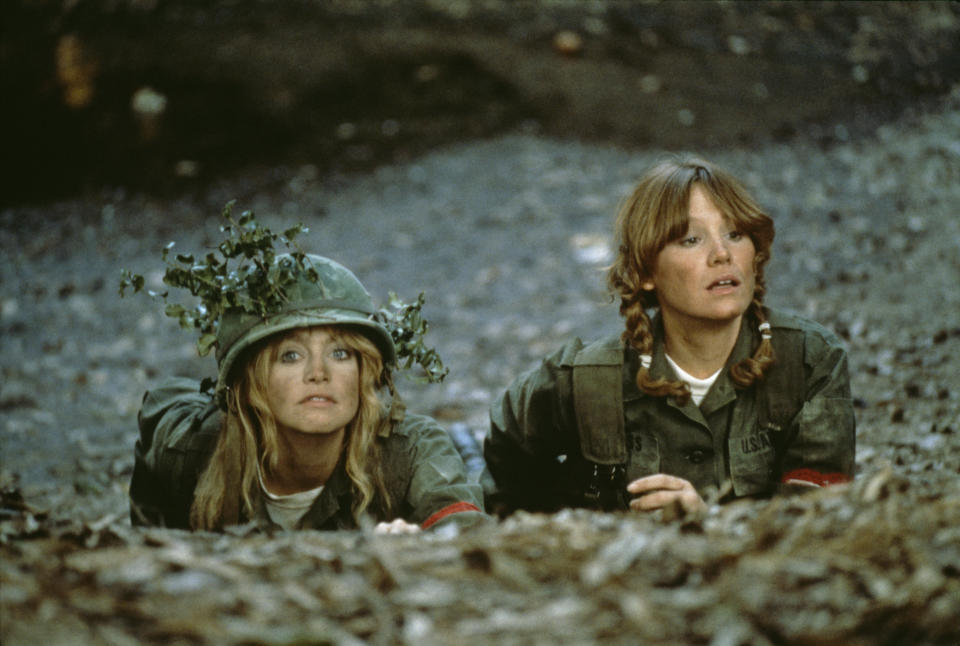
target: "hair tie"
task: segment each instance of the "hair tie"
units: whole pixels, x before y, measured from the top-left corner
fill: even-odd
[[[772,334],[771,327],[770,323],[765,321],[758,326],[758,330],[759,330],[763,339],[772,339]]]
[[[652,361],[651,355],[647,354],[640,354],[640,360],[641,366],[645,369],[649,369],[651,365]]]

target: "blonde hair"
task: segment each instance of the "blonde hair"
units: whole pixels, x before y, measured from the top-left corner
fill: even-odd
[[[620,313],[624,316],[626,327],[622,335],[623,341],[643,355],[652,355],[653,345],[652,324],[646,310],[658,306],[655,290],[643,290],[642,284],[652,276],[657,256],[666,245],[685,234],[689,224],[688,212],[690,192],[695,184],[704,190],[725,217],[752,240],[754,247],[755,290],[748,311],[759,325],[766,321],[762,305],[765,288],[764,268],[769,260],[774,236],[774,223],[734,177],[706,161],[693,157],[678,157],[663,161],[647,171],[619,208],[615,226],[617,256],[608,271],[608,286],[621,300]],[[771,341],[765,334],[752,356],[731,367],[731,377],[738,388],[746,388],[762,377],[775,360]],[[685,382],[651,378],[647,366],[640,365],[636,377],[637,386],[642,391],[655,396],[675,396],[683,403],[690,397],[689,388]]]
[[[267,400],[266,385],[271,363],[275,361],[280,344],[286,334],[277,334],[255,349],[228,392],[228,405],[214,452],[196,487],[190,514],[191,526],[195,529],[219,529],[238,522],[241,517],[253,518],[259,494],[258,468],[276,468],[279,460],[276,420]],[[333,337],[355,353],[359,360],[360,383],[359,406],[355,417],[348,425],[343,449],[346,471],[354,490],[352,513],[356,521],[376,500],[385,515],[392,501],[384,483],[379,445],[375,440],[385,417],[384,405],[378,394],[384,386],[392,386],[390,373],[384,369],[381,355],[375,344],[362,333],[340,326],[332,326],[327,328]],[[232,490],[239,484],[239,498]]]

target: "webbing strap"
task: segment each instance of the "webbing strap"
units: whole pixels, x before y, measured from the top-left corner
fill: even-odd
[[[775,365],[766,372],[763,380],[757,384],[757,402],[758,420],[761,427],[777,432],[786,431],[793,419],[803,406],[806,395],[804,363],[802,357],[789,357],[793,360],[786,360],[784,350],[778,348],[778,335],[773,340],[775,355],[777,359]]]
[[[575,356],[572,373],[574,402],[582,453],[587,460],[604,465],[626,464],[627,458],[623,404],[622,363],[622,349],[618,346],[597,342],[585,347]]]

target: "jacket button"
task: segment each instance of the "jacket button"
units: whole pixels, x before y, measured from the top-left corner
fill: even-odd
[[[705,451],[698,449],[691,452],[687,455],[687,459],[693,464],[699,464],[705,461],[707,454]]]

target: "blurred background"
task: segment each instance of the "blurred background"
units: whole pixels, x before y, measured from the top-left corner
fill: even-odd
[[[365,170],[384,163],[407,160],[440,144],[514,132],[607,143],[628,148],[711,148],[811,139],[824,145],[842,142],[944,95],[960,71],[960,4],[953,2],[643,2],[559,0],[512,2],[493,0],[212,0],[5,0],[0,9],[0,130],[4,147],[0,205],[35,203],[103,187],[124,187],[167,195],[194,190],[210,180],[244,168],[282,163],[314,166],[318,172]]]

